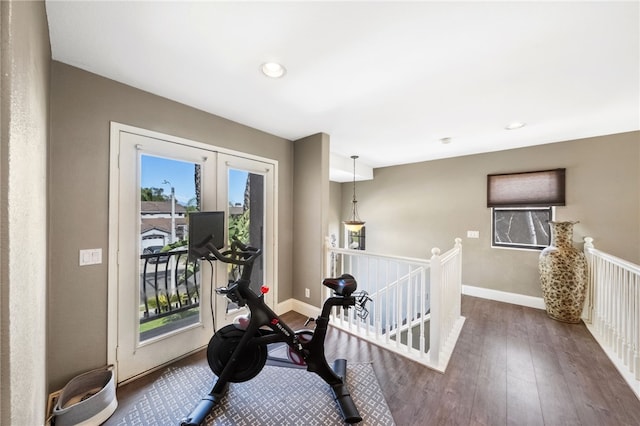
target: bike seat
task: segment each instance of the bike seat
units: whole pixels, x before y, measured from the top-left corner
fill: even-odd
[[[337,296],[342,296],[347,297],[351,295],[357,288],[357,283],[354,277],[348,274],[343,274],[342,276],[335,278],[325,278],[323,281],[323,285],[333,290]]]

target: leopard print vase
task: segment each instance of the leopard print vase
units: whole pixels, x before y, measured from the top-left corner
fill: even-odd
[[[584,253],[574,247],[572,242],[573,226],[576,222],[550,222],[552,237],[550,246],[542,250],[539,259],[539,268],[542,290],[547,313],[550,317],[559,321],[571,323],[580,323],[586,292],[588,268]]]

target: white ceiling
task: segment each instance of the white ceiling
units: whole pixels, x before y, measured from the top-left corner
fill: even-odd
[[[363,165],[380,167],[629,131],[640,130],[640,2],[369,2],[355,1],[333,2],[222,2],[150,1],[144,2],[46,1],[54,59],[293,141],[321,131],[330,135],[333,159],[358,154]],[[288,70],[281,79],[269,79],[258,71],[264,61],[280,61]],[[516,131],[503,129],[511,121],[526,121],[527,126]],[[352,179],[348,170],[334,180]],[[451,137],[449,145],[438,142],[443,137]]]

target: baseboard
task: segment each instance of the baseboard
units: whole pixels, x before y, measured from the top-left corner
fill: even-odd
[[[481,298],[544,310],[545,309],[544,300],[540,297],[536,297],[478,287],[462,285],[462,294]],[[276,305],[276,313],[281,314],[292,310],[308,317],[317,317],[320,313],[320,308],[308,304],[295,299],[289,299]]]
[[[466,285],[462,285],[462,294],[487,299],[507,303],[544,310],[545,308],[544,300],[540,297],[536,297],[490,289]]]
[[[293,304],[294,299],[289,299],[287,300],[279,303],[275,306],[274,310],[276,314],[281,315],[292,310],[294,310],[293,308],[294,302]]]
[[[280,315],[286,312],[290,311],[294,311],[299,313],[305,316],[315,318],[319,316],[321,312],[321,308],[300,301],[295,299],[289,299],[285,301],[278,304],[275,309],[277,314]]]

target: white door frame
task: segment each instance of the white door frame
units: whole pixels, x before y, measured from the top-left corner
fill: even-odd
[[[194,147],[214,152],[231,155],[268,163],[273,166],[273,214],[269,222],[272,230],[266,240],[271,253],[270,265],[266,262],[267,268],[271,270],[267,277],[272,281],[273,304],[277,299],[277,249],[278,245],[277,236],[277,204],[278,161],[218,147],[208,144],[115,122],[111,122],[110,131],[109,210],[108,230],[109,235],[108,288],[108,301],[107,318],[108,322],[107,339],[107,363],[116,366],[115,373],[117,382],[118,314],[118,275],[119,255],[118,251],[119,193],[119,159],[120,151],[119,144],[121,132],[131,133]]]

